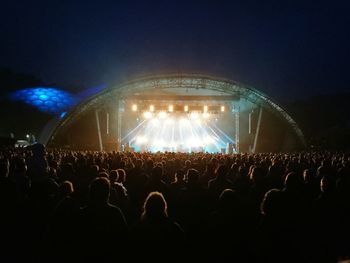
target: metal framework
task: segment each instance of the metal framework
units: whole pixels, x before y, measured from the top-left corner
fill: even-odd
[[[274,114],[280,119],[290,126],[299,139],[302,145],[305,145],[305,140],[302,132],[296,123],[286,111],[284,110],[269,97],[256,89],[230,80],[201,75],[191,74],[184,74],[180,75],[172,75],[149,77],[138,79],[106,89],[92,97],[81,103],[73,109],[62,119],[58,122],[55,128],[51,130],[50,134],[45,137],[50,139],[43,143],[48,143],[50,140],[61,128],[66,126],[77,118],[81,114],[86,111],[92,109],[97,109],[109,102],[119,102],[131,96],[138,96],[144,94],[148,91],[179,88],[210,90],[245,99],[250,102],[257,105]],[[118,105],[118,115],[119,117],[121,107]]]

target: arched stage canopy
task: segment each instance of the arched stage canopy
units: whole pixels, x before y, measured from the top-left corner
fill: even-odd
[[[218,104],[225,102],[236,116],[235,123],[235,143],[240,142],[240,152],[287,151],[299,149],[305,147],[305,140],[302,132],[291,116],[268,96],[254,88],[243,85],[234,81],[201,75],[187,74],[172,75],[148,77],[137,79],[118,85],[107,88],[83,101],[64,115],[48,124],[40,137],[41,142],[51,146],[63,144],[73,148],[74,137],[71,141],[64,139],[75,133],[69,130],[74,129],[78,133],[83,134],[86,130],[79,130],[77,123],[84,117],[90,124],[91,129],[96,132],[90,142],[95,141],[98,149],[116,149],[121,150],[122,128],[130,119],[131,115],[126,118],[123,114],[128,111],[128,102],[133,101],[166,101],[176,104],[184,105],[188,101],[207,104],[212,102]],[[107,124],[103,126],[101,122],[105,112],[108,116]],[[108,146],[104,143],[114,141],[115,146]]]

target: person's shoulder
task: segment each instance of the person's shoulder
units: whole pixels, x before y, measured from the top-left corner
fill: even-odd
[[[112,214],[120,216],[124,217],[124,215],[122,211],[119,207],[109,203],[107,203],[106,206],[106,211],[107,209],[110,213],[114,213]]]

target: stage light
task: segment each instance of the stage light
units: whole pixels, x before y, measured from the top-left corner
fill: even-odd
[[[134,104],[132,106],[132,111],[137,111],[137,106],[138,105]]]
[[[168,110],[169,112],[173,112],[173,105],[169,105]]]
[[[203,114],[204,119],[205,118],[209,118],[210,114],[206,112],[204,113]]]
[[[186,104],[184,107],[184,111],[187,112],[188,112],[188,106]]]
[[[150,110],[152,113],[154,110],[154,105],[150,105],[149,111]]]
[[[179,122],[181,125],[185,125],[189,123],[189,120],[185,118],[181,118],[179,121]]]
[[[161,112],[160,111],[158,115],[159,117],[160,118],[165,118],[167,116],[166,112],[162,111]]]
[[[147,119],[151,118],[152,117],[152,113],[147,111],[143,113],[144,117]]]
[[[159,126],[159,120],[155,118],[151,120],[152,125],[155,126]]]
[[[203,108],[204,113],[205,112],[208,112],[208,106],[206,104]]]
[[[204,145],[205,144],[211,144],[215,142],[214,138],[210,136],[207,136],[203,138]]]
[[[165,120],[165,124],[171,124],[175,121],[171,118],[169,118]]]
[[[199,114],[196,112],[192,112],[190,115],[191,119],[198,119],[199,118]]]
[[[164,145],[164,141],[161,139],[158,139],[154,140],[153,144],[157,147],[162,147]]]
[[[142,122],[128,139],[136,150],[146,150],[152,152],[164,151],[185,152],[199,151],[212,152],[219,152],[222,148],[226,147],[228,141],[232,142],[232,139],[216,126],[212,121],[207,121],[204,116],[209,115],[210,120],[212,119],[215,122],[216,117],[208,112],[207,113],[196,111],[189,112],[189,115],[184,113],[177,115],[172,115],[163,110],[153,113],[149,111],[143,112],[146,118],[143,118]],[[163,116],[167,115],[162,118],[159,116]]]
[[[224,112],[225,110],[225,106],[221,106],[221,112]]]
[[[148,141],[146,137],[144,136],[138,136],[136,140],[137,145],[138,144],[142,144],[147,142]]]

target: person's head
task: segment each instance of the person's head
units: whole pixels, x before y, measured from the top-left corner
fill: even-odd
[[[163,168],[161,166],[157,166],[153,168],[152,171],[152,179],[157,181],[160,180],[161,180],[163,173]]]
[[[184,179],[184,174],[185,176],[184,170],[180,169],[178,170],[177,170],[175,174],[176,180],[177,181],[183,181]]]
[[[188,183],[191,184],[198,182],[199,177],[199,173],[198,170],[194,169],[189,169],[187,173],[187,175]]]
[[[217,169],[216,168],[216,173],[218,178],[225,178],[227,173],[227,167],[224,165],[219,165]]]
[[[254,184],[259,183],[263,181],[264,177],[264,173],[262,168],[258,166],[251,166],[250,169],[251,170],[250,174],[250,178]]]
[[[74,192],[74,188],[72,183],[69,181],[64,181],[64,183],[63,181],[59,187],[59,192],[64,196],[66,196],[72,194]]]
[[[323,176],[320,182],[320,188],[322,193],[326,193],[327,194],[333,192],[335,190],[336,182],[333,178],[327,176]]]
[[[298,174],[294,172],[289,172],[291,173],[288,173],[285,179],[285,181],[284,183],[286,188],[290,190],[301,190],[301,189],[303,186],[303,182],[301,176]]]
[[[99,172],[98,177],[103,177],[109,179],[109,176],[107,172]]]
[[[149,219],[158,219],[165,218],[168,216],[167,211],[167,203],[162,193],[158,192],[151,192],[147,197],[143,205],[143,212],[141,218],[142,220]]]
[[[120,183],[124,183],[126,179],[126,173],[124,169],[117,169],[118,177],[117,182]]]
[[[282,191],[278,189],[272,189],[267,192],[266,192],[262,202],[261,201],[260,209],[261,213],[266,216],[267,215],[274,215],[282,212],[284,208],[285,204],[284,199],[285,193]]]
[[[234,190],[230,189],[224,189],[220,195],[219,200],[219,208],[226,211],[227,210],[237,209],[237,204],[238,200],[237,196]]]
[[[44,156],[45,154],[45,146],[43,144],[39,143],[36,143],[32,145],[31,148],[32,152],[34,156]]]
[[[110,191],[110,183],[108,178],[102,177],[97,177],[90,183],[89,190],[89,198],[90,202],[97,203],[103,203],[108,202]]]
[[[135,162],[135,167],[140,168],[143,166],[143,162],[142,159],[137,159]]]
[[[118,180],[119,175],[118,174],[117,170],[112,170],[111,172],[110,170],[109,176],[110,182],[117,182]]]
[[[309,183],[313,181],[315,176],[314,177],[314,173],[309,169],[305,169],[303,172],[303,179],[305,183]]]

